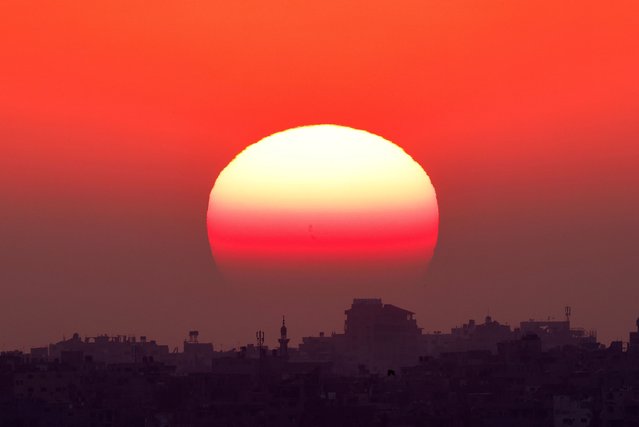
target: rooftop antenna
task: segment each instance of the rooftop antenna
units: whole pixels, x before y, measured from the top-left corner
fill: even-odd
[[[257,344],[259,349],[261,350],[263,346],[264,342],[264,331],[260,330],[259,329],[256,333]]]
[[[567,323],[568,322],[570,322],[571,311],[571,307],[570,306],[566,306],[565,309],[565,314]]]

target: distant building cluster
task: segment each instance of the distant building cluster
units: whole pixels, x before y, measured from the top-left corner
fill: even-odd
[[[178,373],[184,373],[210,370],[212,359],[214,355],[212,343],[202,343],[198,341],[199,331],[190,331],[188,340],[184,340],[182,352],[177,348],[169,351],[169,345],[161,345],[145,336],[139,338],[119,335],[115,336],[102,335],[82,338],[76,333],[70,338],[45,347],[31,349],[30,355],[33,360],[43,360],[58,361],[64,364],[79,365],[85,362],[95,362],[111,364],[124,363],[159,362],[176,367]]]
[[[180,352],[143,337],[101,336],[81,338],[78,334],[47,347],[33,348],[29,354],[8,351],[0,354],[0,426],[357,426],[639,426],[639,321],[627,344],[615,341],[607,348],[596,342],[595,334],[570,328],[570,309],[566,308],[566,321],[525,321],[513,330],[487,316],[482,324],[472,320],[446,333],[423,334],[411,312],[375,299],[356,299],[347,311],[344,333],[303,338],[299,348],[290,347],[286,322],[282,319],[277,348],[271,349],[264,345],[264,331],[256,332],[255,343],[225,352],[214,350],[211,343],[200,343],[198,331],[191,331]]]
[[[437,356],[443,353],[477,350],[485,350],[496,354],[500,343],[516,340],[528,335],[538,336],[544,350],[565,346],[597,346],[596,335],[593,331],[587,333],[582,329],[570,328],[570,308],[566,306],[566,320],[560,321],[549,320],[543,321],[528,320],[520,323],[520,327],[513,330],[509,326],[499,323],[487,315],[483,323],[477,323],[472,319],[460,327],[453,327],[450,333],[425,333],[418,327],[413,313],[390,304],[383,304],[381,299],[355,299],[350,309],[345,311],[346,317],[344,333],[326,336],[322,333],[316,337],[304,337],[299,348],[299,357],[319,361],[331,361],[339,373],[353,373],[362,365],[372,372],[383,372],[387,369],[413,365],[423,356]]]

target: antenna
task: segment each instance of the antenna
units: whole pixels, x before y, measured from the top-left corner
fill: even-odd
[[[566,321],[570,322],[571,311],[571,307],[566,305],[565,310]]]
[[[257,344],[259,349],[261,350],[263,346],[264,342],[264,331],[260,330],[259,329],[256,333]]]

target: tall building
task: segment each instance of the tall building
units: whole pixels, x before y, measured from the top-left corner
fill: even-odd
[[[419,357],[419,339],[421,335],[421,329],[417,325],[413,312],[388,304],[383,304],[381,299],[354,299],[351,308],[345,311],[346,316],[343,342],[344,346],[343,352],[347,363],[365,364],[370,370],[384,372],[389,369],[395,369],[406,364],[415,363]]]
[[[390,370],[397,370],[401,367],[415,364],[419,361],[421,329],[417,325],[413,312],[388,304],[383,304],[381,299],[354,299],[351,307],[345,311],[346,317],[343,334],[333,334],[326,336],[322,333],[317,337],[303,337],[299,350],[300,357],[315,361],[332,361],[337,372],[351,373],[356,372],[362,369],[385,374]]]

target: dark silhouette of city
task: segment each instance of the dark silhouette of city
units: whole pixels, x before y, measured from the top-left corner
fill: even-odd
[[[77,334],[49,346],[32,348],[30,352],[10,351],[0,354],[0,426],[444,426],[639,426],[639,320],[627,343],[615,341],[607,347],[597,342],[595,332],[571,327],[571,307],[565,307],[565,320],[523,321],[515,329],[488,316],[482,321],[471,320],[446,332],[423,333],[412,312],[376,299],[355,299],[345,313],[344,332],[303,337],[298,347],[290,346],[288,328],[296,326],[285,318],[256,332],[254,342],[225,351],[216,350],[211,343],[199,342],[199,331],[189,331],[182,348],[172,348],[143,336],[106,336],[82,337]],[[265,345],[265,336],[278,334],[276,349]]]

